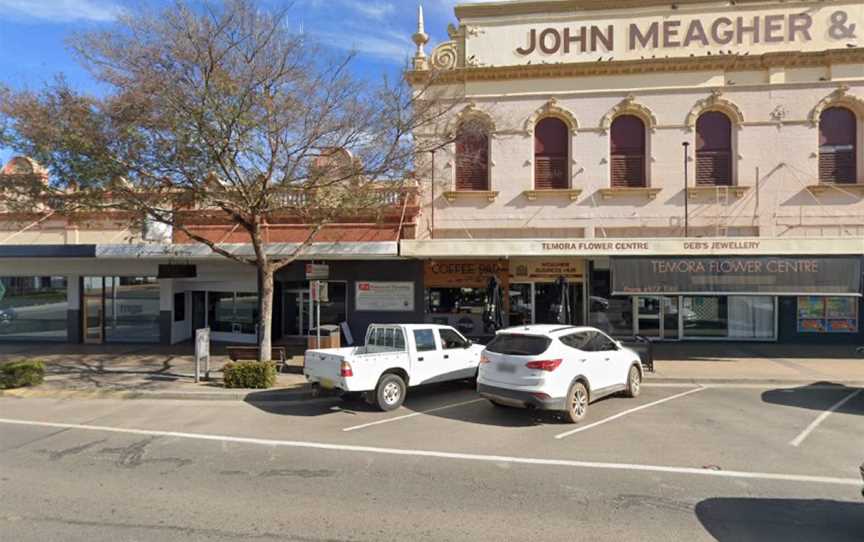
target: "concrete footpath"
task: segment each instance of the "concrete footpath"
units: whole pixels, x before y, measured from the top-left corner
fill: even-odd
[[[284,371],[278,375],[276,388],[268,390],[230,390],[222,387],[221,369],[228,360],[223,347],[213,346],[211,381],[194,383],[194,358],[189,344],[175,346],[34,344],[0,344],[0,363],[23,359],[41,359],[46,365],[46,382],[35,388],[0,391],[0,395],[19,397],[154,399],[276,401],[310,400],[314,397],[302,374],[302,352],[298,349],[288,351],[292,356]],[[655,345],[655,372],[646,375],[646,384],[700,384],[805,385],[817,383],[864,387],[864,358],[857,356],[854,346],[836,347],[742,343],[663,343]]]

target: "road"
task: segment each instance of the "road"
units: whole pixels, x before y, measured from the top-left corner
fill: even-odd
[[[551,415],[492,407],[463,385],[445,385],[413,393],[405,407],[393,413],[377,413],[364,405],[325,399],[307,403],[0,399],[0,531],[7,540],[294,540],[298,541],[467,540],[722,540],[863,540],[864,506],[856,467],[864,460],[864,392],[832,384],[783,389],[747,387],[648,386],[639,399],[610,398],[593,404],[586,423],[567,426]]]

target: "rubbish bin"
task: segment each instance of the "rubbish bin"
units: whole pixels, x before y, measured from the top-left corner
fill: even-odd
[[[318,349],[341,348],[341,342],[340,328],[336,325],[323,325],[318,328],[311,328],[307,344],[308,349]],[[318,331],[320,328],[320,345],[318,345]]]
[[[638,336],[633,339],[621,341],[625,346],[635,351],[640,356],[642,364],[645,370],[654,373],[654,358],[653,343],[648,339],[642,336]]]

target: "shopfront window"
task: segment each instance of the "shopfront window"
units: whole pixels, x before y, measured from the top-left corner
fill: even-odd
[[[557,283],[536,283],[535,288],[535,324],[552,324],[583,325],[583,285],[578,283],[569,283],[564,286],[565,292]]]
[[[858,299],[854,297],[835,297],[803,296],[798,298],[798,333],[857,333],[859,329],[859,322]]]
[[[215,332],[253,335],[257,334],[257,325],[259,317],[258,297],[256,293],[228,292],[208,292],[208,320],[210,329]]]
[[[589,325],[600,329],[613,336],[622,337],[632,336],[634,332],[633,309],[633,302],[631,297],[619,296],[611,297],[611,275],[609,269],[596,269],[591,272],[589,307]]]
[[[0,340],[67,341],[67,280],[63,277],[0,277]]]
[[[105,277],[105,342],[155,343],[159,342],[160,332],[160,289],[158,281],[155,277]]]
[[[684,338],[721,339],[727,338],[759,340],[772,340],[776,338],[775,326],[776,310],[774,298],[769,296],[683,296],[681,314]]]
[[[482,317],[485,306],[486,294],[486,288],[429,288],[426,292],[427,313],[434,324],[451,325],[467,336],[473,336],[482,335],[484,331]]]

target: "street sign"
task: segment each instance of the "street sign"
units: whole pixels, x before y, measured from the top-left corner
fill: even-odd
[[[310,283],[310,297],[313,302],[329,303],[329,282],[316,280]]]
[[[306,264],[306,280],[325,280],[329,278],[329,265],[323,264]]]

